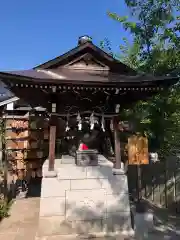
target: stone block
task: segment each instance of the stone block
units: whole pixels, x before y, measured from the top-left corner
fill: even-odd
[[[131,228],[131,221],[129,203],[127,177],[126,175],[113,175],[112,168],[113,168],[113,164],[103,157],[101,156],[99,160],[99,166],[77,166],[70,163],[66,164],[56,159],[56,164],[57,178],[43,178],[42,183],[42,188],[40,204],[40,211],[39,234],[40,236],[44,236],[48,239],[54,236],[70,235],[79,234],[83,236],[92,235],[96,232],[104,232],[106,233],[127,230]],[[43,171],[47,171],[48,166],[48,162],[47,160],[43,167]]]
[[[60,158],[56,158],[55,161],[55,165],[54,163],[55,170],[61,167],[61,159]]]
[[[62,164],[60,168],[58,168],[58,179],[85,179],[86,177],[86,169],[85,167],[81,167],[69,164]]]
[[[102,219],[92,219],[94,220],[78,221],[73,221],[72,223],[73,229],[75,229],[77,234],[79,234],[87,236],[89,234],[97,233],[102,231]]]
[[[70,156],[65,155],[64,154],[60,160],[61,164],[75,164],[75,158]]]
[[[90,220],[97,219],[105,217],[105,198],[106,194],[104,190],[100,189],[96,190],[95,189],[93,190],[78,190],[66,191],[66,219],[71,220]]]
[[[43,174],[43,178],[56,178],[57,176],[57,172],[54,170],[49,171],[49,169],[47,168],[45,169],[43,169],[42,176]]]
[[[111,167],[112,169],[114,164],[102,155],[100,153],[98,156],[98,162],[100,166],[104,165],[102,166],[107,166],[107,165]]]
[[[125,175],[112,175],[114,176],[110,176],[112,177],[108,179],[101,179],[102,187],[103,188],[106,190],[107,194],[116,194],[127,193],[128,195],[128,191],[127,176]]]
[[[103,232],[109,233],[110,232],[116,232],[121,231],[119,232],[126,231],[130,231],[132,230],[131,226],[131,222],[130,217],[128,213],[118,212],[114,213],[111,213],[107,215],[107,218],[102,220],[102,226]]]
[[[81,180],[70,180],[71,182],[71,190],[86,189],[100,189],[102,185],[100,181],[98,180],[100,179],[85,179]]]
[[[41,192],[41,196],[42,198],[49,197],[60,197],[65,196],[65,190],[69,190],[70,188],[70,180],[59,180],[56,178],[43,178],[42,181]]]
[[[87,178],[111,178],[113,176],[112,172],[112,168],[109,166],[98,166],[90,167],[90,166],[86,168],[87,170]]]
[[[110,212],[110,213],[123,212],[130,212],[130,207],[128,194],[120,193],[122,194],[117,195],[111,194],[113,195],[106,195],[106,203],[107,213]]]
[[[41,198],[40,203],[40,216],[57,216],[57,215],[61,216],[65,215],[65,197],[50,197],[48,198]]]
[[[45,170],[45,173],[48,169],[49,165],[49,159],[46,159],[44,163],[43,164],[42,169],[44,173]],[[61,159],[55,159],[55,165],[54,163],[55,169],[55,170],[61,167]]]
[[[39,219],[39,225],[37,233],[38,238],[39,237],[47,236],[60,235],[66,235],[80,234],[84,235],[96,232],[101,232],[102,230],[102,221],[101,219],[97,219],[89,221],[69,221],[64,219],[64,217],[58,216],[54,216],[52,217],[44,217]],[[59,240],[60,238],[60,236],[59,236]]]

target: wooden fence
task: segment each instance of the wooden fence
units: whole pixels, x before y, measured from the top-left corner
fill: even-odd
[[[141,165],[141,176],[142,182],[141,195],[145,198],[153,202],[158,205],[171,209],[176,212],[180,213],[180,159],[173,157],[169,157],[166,161],[151,163],[148,165]],[[133,198],[137,198],[138,194],[137,177],[137,166],[133,165],[128,167],[128,178],[129,190],[130,194]]]

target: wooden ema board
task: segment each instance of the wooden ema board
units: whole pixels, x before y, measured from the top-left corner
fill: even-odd
[[[6,147],[8,150],[8,154],[7,158],[10,165],[10,169],[17,171],[22,170],[31,174],[34,170],[39,171],[42,165],[41,160],[44,155],[44,138],[48,139],[49,132],[48,129],[48,123],[42,118],[36,117],[30,117],[30,119],[25,118],[17,119],[19,118],[14,119],[14,118],[6,120],[6,131],[5,135],[6,143]]]
[[[128,139],[128,164],[131,165],[144,165],[149,164],[149,159],[148,146],[148,142],[147,138],[140,136],[135,136],[135,135],[129,138]]]
[[[25,119],[20,119],[22,120],[14,119],[7,119],[6,122],[6,128],[10,128],[21,129],[27,129],[29,125],[29,123],[27,119],[27,118]]]
[[[13,130],[7,130],[6,133],[6,148],[9,149],[15,150],[18,149],[39,149],[43,146],[43,142],[44,134],[42,131],[38,133],[36,132],[38,131],[30,132],[32,131],[27,131],[17,132]]]
[[[6,132],[6,140],[9,139],[13,139],[17,140],[15,139],[19,140],[18,139],[26,138],[30,135],[29,134],[28,130],[17,131],[13,129],[14,130],[10,129],[7,129]]]

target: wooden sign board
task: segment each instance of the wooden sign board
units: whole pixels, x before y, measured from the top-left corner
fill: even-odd
[[[148,141],[146,137],[139,136],[135,136],[135,135],[128,139],[128,164],[131,165],[144,165],[149,164],[149,160],[148,145]]]
[[[28,127],[28,123],[29,125],[28,121],[24,120],[26,121],[22,120],[13,120],[11,124],[11,127],[17,129],[27,129]]]

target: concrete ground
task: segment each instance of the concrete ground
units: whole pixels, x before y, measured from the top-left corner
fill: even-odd
[[[31,198],[16,200],[12,206],[10,213],[10,217],[3,220],[0,224],[0,240],[37,240],[35,239],[42,240],[63,240],[61,236],[52,236],[39,238],[35,238],[38,226],[39,205],[40,201],[39,197]],[[162,239],[173,240],[180,239],[180,217],[171,215],[164,209],[157,208],[155,209],[156,221],[156,229],[150,234],[144,238],[136,238],[136,240],[144,239],[155,240],[164,240]],[[95,238],[98,240],[120,240],[131,239],[120,236],[119,237],[99,238]],[[76,239],[64,238],[70,240],[74,240]],[[76,238],[78,240],[83,238]]]
[[[23,239],[30,240],[34,240],[38,224],[39,207],[40,199],[38,198],[29,198],[27,199],[20,199],[14,202],[11,208],[10,215],[9,217],[4,219],[0,224],[0,240],[25,240]]]
[[[61,236],[52,236],[39,238],[35,238],[38,226],[39,208],[40,198],[36,197],[38,198],[32,198],[22,199],[16,200],[13,204],[11,208],[10,215],[10,217],[4,219],[0,224],[0,240],[37,240],[35,239],[42,240],[63,240]],[[116,238],[101,238],[95,239],[104,240],[106,239],[111,240],[124,240],[124,237],[120,237]],[[64,238],[67,239],[72,240],[69,238]],[[74,240],[76,239],[71,239]]]

